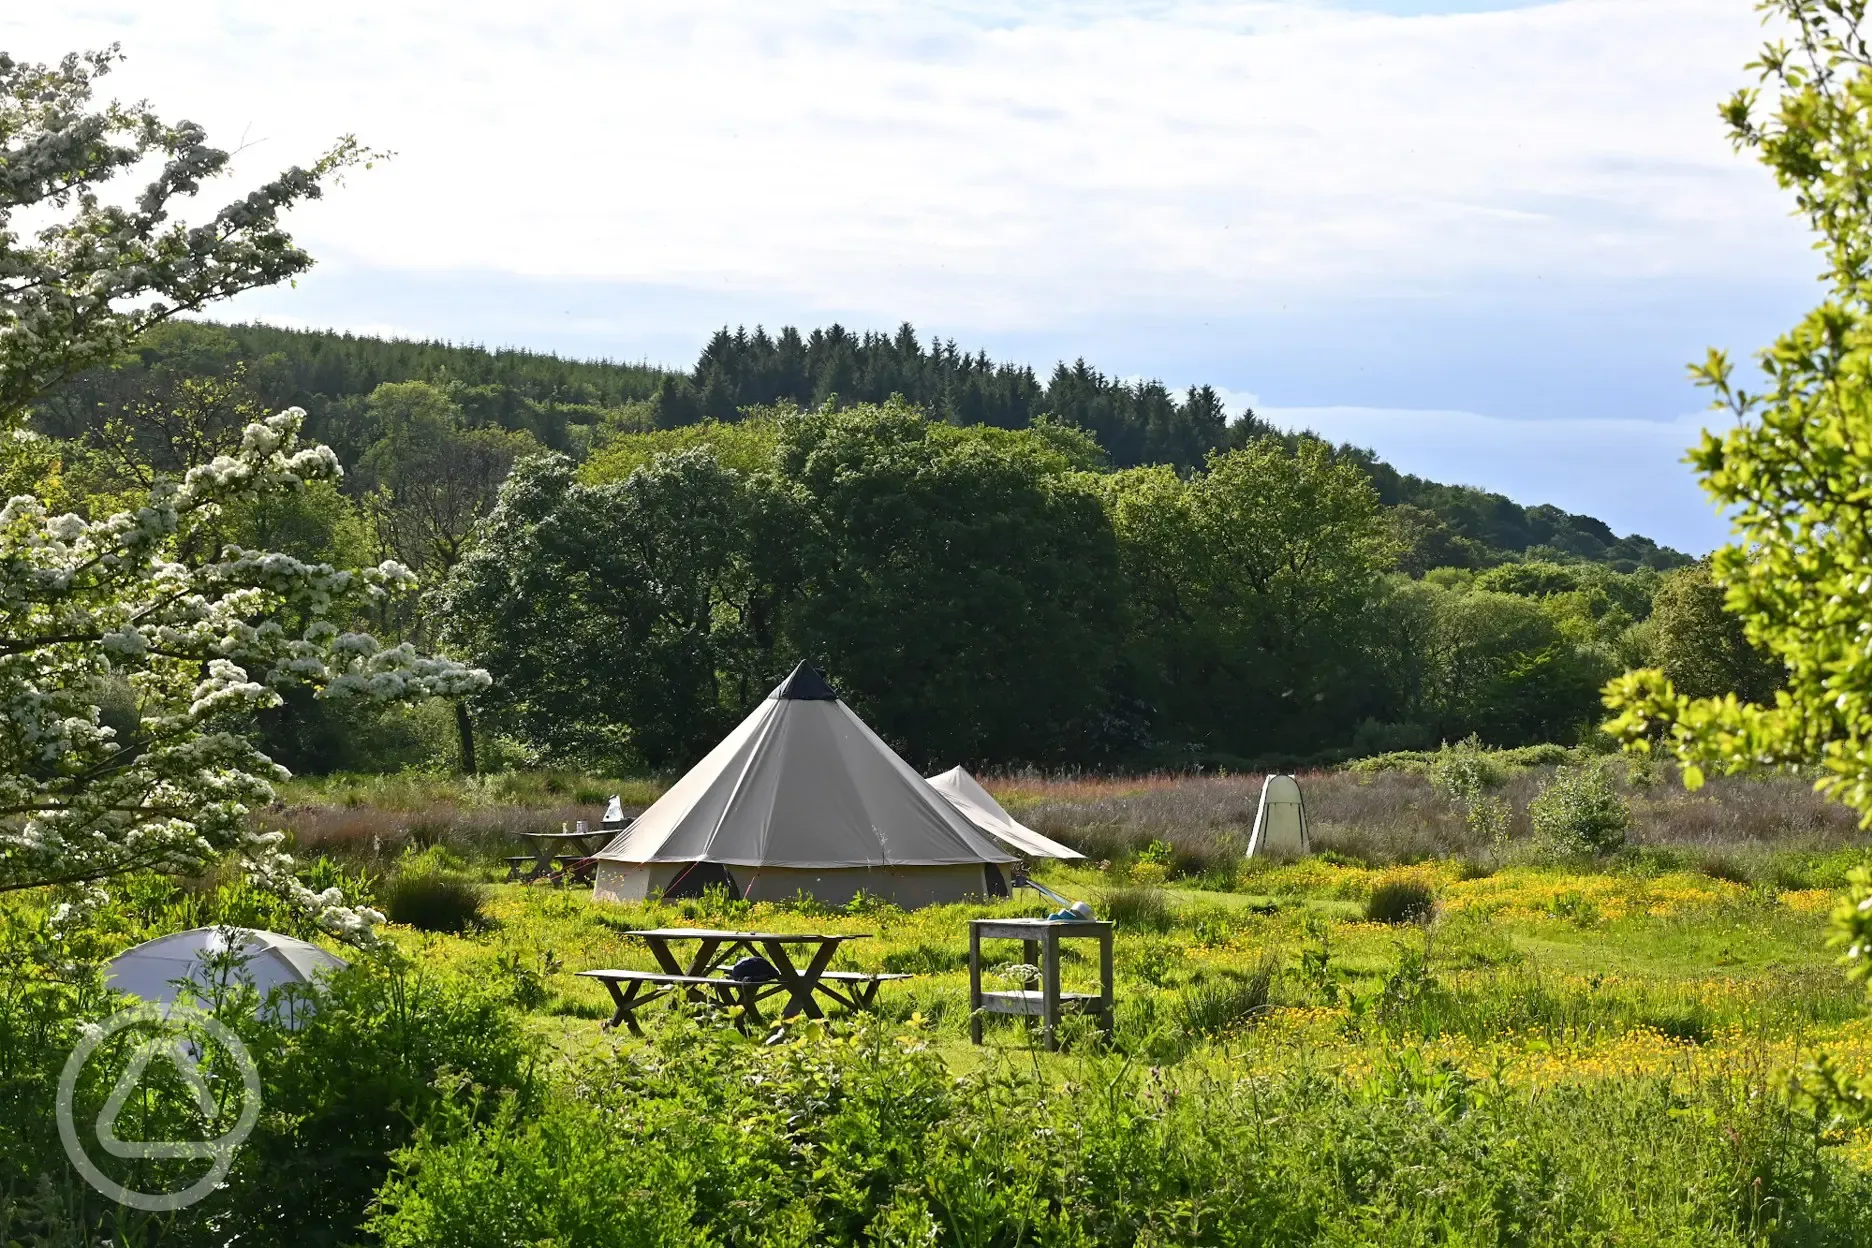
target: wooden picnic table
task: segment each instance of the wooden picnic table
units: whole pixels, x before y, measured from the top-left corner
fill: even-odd
[[[626,1025],[635,1034],[641,1034],[634,1017],[636,1009],[669,992],[683,991],[694,1000],[707,1000],[712,995],[719,1003],[743,1005],[742,1028],[748,1020],[765,1025],[757,1003],[785,992],[787,1001],[780,1015],[783,1019],[802,1013],[811,1018],[825,1017],[814,997],[816,993],[855,1010],[870,1006],[882,981],[909,978],[906,974],[831,972],[828,966],[844,942],[869,938],[869,934],[756,932],[689,928],[635,930],[625,934],[646,943],[661,970],[655,972],[600,970],[578,972],[605,983],[617,1008],[608,1026]],[[775,979],[763,981],[737,981],[721,973],[734,958],[749,954],[761,955],[774,967]],[[693,940],[697,946],[684,962],[672,946]],[[801,966],[788,950],[799,945],[810,949]]]
[[[525,855],[509,859],[510,878],[521,878],[530,881],[552,876],[561,869],[556,864],[559,859],[570,859],[565,869],[579,875],[578,865],[591,857],[621,829],[600,827],[583,831],[520,834],[522,839],[531,843],[532,867],[521,874],[527,859]],[[568,846],[577,852],[569,854],[564,851]]]

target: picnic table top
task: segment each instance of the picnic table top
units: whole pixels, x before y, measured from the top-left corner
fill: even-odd
[[[622,934],[647,939],[681,939],[759,941],[777,943],[819,943],[869,938],[871,933],[781,933],[684,928],[634,930]]]
[[[611,828],[609,829],[594,829],[584,832],[528,832],[519,834],[522,838],[544,840],[586,840],[601,836],[607,836],[621,829]]]

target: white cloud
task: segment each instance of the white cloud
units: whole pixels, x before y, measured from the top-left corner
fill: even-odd
[[[398,157],[295,215],[295,232],[326,264],[300,289],[244,297],[239,313],[678,363],[722,321],[914,323],[1048,367],[1056,351],[1113,371],[1234,384],[1229,407],[1300,401],[1661,415],[1676,409],[1682,359],[1720,332],[1753,346],[1805,295],[1788,276],[1813,271],[1805,237],[1764,172],[1729,149],[1715,111],[1763,36],[1745,0],[1570,0],[1503,11],[1400,17],[1292,0],[1237,4],[1096,0],[1014,6],[977,0],[798,0],[782,5],[699,0],[320,0],[64,1],[0,6],[0,47],[33,60],[120,40],[131,58],[106,87],[208,125],[252,178],[309,158],[346,131]],[[1679,460],[1701,420],[1508,420],[1467,412],[1290,406],[1261,414],[1371,445],[1404,469],[1563,506],[1698,551],[1725,533]]]
[[[131,58],[112,86],[256,144],[243,160],[254,173],[307,157],[341,131],[400,154],[299,218],[314,252],[374,269],[489,270],[556,279],[597,279],[785,295],[801,304],[995,329],[1039,326],[1094,312],[1326,300],[1356,290],[1443,292],[1502,276],[1565,279],[1757,273],[1805,262],[1801,240],[1764,175],[1730,153],[1713,112],[1761,35],[1747,4],[1691,0],[1576,0],[1503,12],[1397,17],[1295,3],[1008,6],[815,0],[779,5],[670,0],[648,3],[328,0],[318,5],[200,0],[151,5],[72,0],[0,13],[0,41],[33,58],[120,39]]]
[[[1507,495],[1524,504],[1547,503],[1602,519],[1620,534],[1640,533],[1689,553],[1701,554],[1727,540],[1728,524],[1704,495],[1682,459],[1714,417],[1703,413],[1662,422],[1604,419],[1509,420],[1465,412],[1323,407],[1263,410],[1259,414],[1283,429],[1310,429],[1331,440],[1369,447],[1399,470],[1450,483],[1468,484]]]

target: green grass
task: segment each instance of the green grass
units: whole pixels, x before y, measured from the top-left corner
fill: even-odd
[[[1863,1135],[1818,1127],[1780,1095],[1787,1071],[1824,1050],[1852,1074],[1872,1073],[1872,1039],[1861,994],[1830,966],[1823,915],[1764,894],[1711,900],[1674,878],[1620,882],[1554,870],[1453,887],[1461,901],[1430,924],[1399,928],[1368,922],[1355,880],[1337,871],[1260,896],[1165,886],[1116,945],[1118,1027],[1108,1046],[1076,1026],[1064,1054],[1041,1053],[1018,1022],[996,1021],[980,1049],[966,1040],[966,921],[976,916],[1042,912],[1040,898],[850,915],[595,902],[582,892],[515,886],[496,888],[489,937],[404,936],[422,959],[490,977],[517,951],[549,947],[562,966],[531,1026],[579,1080],[540,1117],[416,1151],[386,1191],[377,1230],[392,1246],[467,1237],[489,1203],[503,1211],[502,1233],[573,1242],[680,1242],[697,1216],[718,1235],[732,1232],[701,1209],[755,1208],[803,1242],[1372,1244],[1856,1244],[1872,1235],[1872,1190]],[[743,1041],[712,1012],[647,1011],[648,1042],[599,1034],[603,996],[570,973],[584,965],[650,966],[630,928],[720,921],[731,925],[869,932],[840,956],[846,968],[911,970],[917,979],[885,988],[878,1017],[795,1027],[777,1048]],[[1070,868],[1048,878],[1067,895],[1091,893],[1096,872]],[[1093,960],[1067,944],[1066,986],[1090,985]],[[656,1193],[624,1211],[592,1200],[592,1190]],[[1577,895],[1601,906],[1541,907]]]
[[[1823,917],[1770,899],[1581,923],[1577,918],[1451,910],[1429,925],[1398,928],[1363,921],[1363,902],[1333,895],[1342,886],[1330,884],[1324,896],[1284,894],[1272,914],[1266,897],[1165,887],[1152,922],[1122,931],[1116,947],[1117,1048],[1153,1060],[1177,1060],[1263,1035],[1283,1046],[1299,1039],[1342,1062],[1367,1065],[1404,1035],[1421,1039],[1460,1035],[1470,1047],[1461,1058],[1478,1071],[1525,1056],[1521,1038],[1532,1030],[1568,1047],[1581,1070],[1593,1070],[1610,1042],[1690,1035],[1738,1063],[1766,1045],[1784,1051],[1839,1032],[1836,1048],[1854,1061],[1872,1053],[1872,1034],[1859,1034],[1860,996],[1831,966]],[[494,884],[484,933],[437,935],[397,929],[395,936],[424,962],[498,981],[518,959],[550,960],[543,1001],[530,1015],[563,1036],[597,1028],[607,1001],[601,986],[575,976],[586,967],[652,968],[648,952],[626,934],[633,928],[693,924],[865,932],[870,938],[845,945],[836,964],[841,969],[910,971],[916,979],[887,986],[880,998],[880,1017],[898,1026],[917,1016],[927,1043],[965,1068],[981,1060],[966,1042],[966,929],[970,917],[1043,913],[1051,905],[1038,897],[903,912],[887,907],[861,915],[798,914],[781,905],[714,910],[708,903],[618,904],[595,902],[588,892],[537,885]],[[1025,1051],[1030,1037],[1019,1024],[997,1020],[988,1028],[991,1049]],[[1091,987],[1095,968],[1087,954],[1067,945],[1066,987]],[[1565,895],[1573,876],[1554,871],[1522,880],[1524,891]],[[1250,1006],[1232,1012],[1220,999],[1265,973],[1265,985]],[[1652,1044],[1643,1061],[1669,1065],[1670,1049]],[[1545,1078],[1562,1067],[1546,1052],[1538,1065]],[[653,1033],[663,1017],[653,1008],[646,1019]],[[1018,960],[1010,945],[993,963]],[[1073,896],[1068,878],[1053,884]]]
[[[1410,865],[1366,866],[1349,854],[1276,865],[1236,862],[1163,881],[1163,863],[1053,864],[1039,873],[1049,886],[1116,919],[1116,1031],[1102,1040],[1073,1020],[1064,1053],[1042,1053],[1018,1020],[991,1019],[983,1047],[968,1042],[967,923],[974,917],[1045,914],[1055,905],[1035,894],[907,912],[725,902],[601,903],[586,889],[504,883],[500,859],[520,815],[556,821],[601,788],[641,799],[653,788],[533,774],[462,788],[432,777],[338,778],[296,788],[290,797],[361,821],[344,845],[448,811],[476,813],[475,834],[428,858],[479,878],[486,900],[464,931],[388,930],[415,975],[496,995],[524,1031],[549,1095],[535,1108],[432,1121],[377,1205],[382,1242],[754,1243],[1849,1244],[1872,1242],[1872,1135],[1818,1119],[1785,1096],[1790,1074],[1823,1053],[1848,1077],[1872,1076],[1872,1019],[1826,946],[1828,885],[1863,854],[1765,847],[1710,865],[1685,850],[1654,848],[1575,862],[1431,857]],[[722,1016],[673,1001],[644,1011],[647,1042],[603,1031],[610,1000],[580,969],[655,965],[631,930],[676,924],[865,933],[841,949],[835,968],[912,973],[882,989],[876,1014],[791,1027],[772,1046],[741,1038]],[[233,876],[188,884],[124,882],[84,948],[103,954],[186,921],[287,921]],[[1429,922],[1385,923],[1387,892],[1438,901]],[[1091,949],[1065,944],[1065,988],[1094,985]],[[382,902],[395,882],[393,856],[372,874]],[[1140,791],[1161,804],[1181,799],[1155,780]],[[991,972],[1021,956],[1011,944],[990,953]]]

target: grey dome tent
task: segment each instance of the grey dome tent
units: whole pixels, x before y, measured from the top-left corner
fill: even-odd
[[[973,776],[962,767],[958,767],[928,778],[928,782],[978,829],[1009,851],[1026,858],[1083,859],[1084,855],[1035,831],[1014,819]]]
[[[596,854],[595,896],[606,901],[695,895],[714,884],[748,900],[785,900],[802,892],[829,904],[843,904],[861,891],[909,908],[1007,892],[1001,869],[1015,858],[981,833],[851,711],[810,664],[803,662],[748,717],[635,821]]]
[[[1299,857],[1311,852],[1305,807],[1297,781],[1292,775],[1270,775],[1265,779],[1247,853],[1247,857]]]
[[[214,963],[227,954],[234,954],[238,964],[229,969],[228,982],[248,984],[264,998],[271,990],[290,985],[314,985],[320,976],[347,965],[342,959],[311,943],[269,931],[237,928],[200,927],[153,939],[126,950],[107,963],[107,986],[160,1006],[171,1006],[179,996],[178,981],[187,981],[198,998],[208,997],[211,977],[221,972]]]

